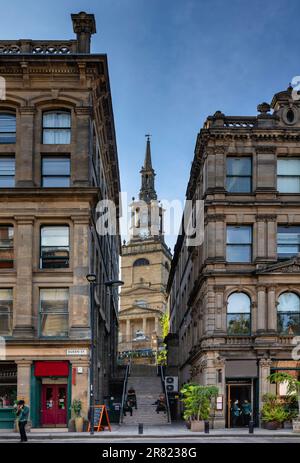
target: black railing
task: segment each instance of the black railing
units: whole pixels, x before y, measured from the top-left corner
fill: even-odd
[[[128,378],[130,376],[131,364],[131,359],[130,359],[126,367],[125,375],[124,380],[122,398],[120,414],[120,417],[119,424],[122,424],[123,422],[124,410],[124,406],[127,394]]]

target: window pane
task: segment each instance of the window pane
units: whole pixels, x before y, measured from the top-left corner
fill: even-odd
[[[11,114],[2,114],[4,113],[0,114],[0,143],[15,143],[16,139],[16,116]]]
[[[252,230],[250,226],[243,226],[239,227],[235,226],[228,226],[227,229],[227,243],[230,244],[251,244],[252,240]]]
[[[229,262],[251,262],[251,246],[249,245],[227,245],[227,255],[226,260]]]
[[[69,227],[65,226],[52,226],[48,227],[42,227],[41,232],[41,242],[42,246],[69,246]]]
[[[278,177],[277,182],[277,188],[279,192],[288,193],[299,193],[300,191],[300,177]]]
[[[300,159],[279,159],[277,165],[277,173],[278,175],[291,176],[295,176],[299,175],[300,177]]]
[[[227,317],[227,333],[230,335],[249,335],[251,331],[250,325],[250,321],[251,319],[249,314],[228,314]]]
[[[3,176],[14,176],[15,174],[15,159],[10,157],[1,157],[0,160],[0,175]]]
[[[66,175],[66,176],[70,175],[70,159],[69,159],[65,157],[63,158],[54,157],[52,158],[43,158],[42,165],[42,171],[43,175]]]
[[[54,188],[61,188],[70,187],[70,179],[66,177],[44,177],[43,180],[43,187]]]
[[[68,305],[69,293],[68,289],[60,288],[54,289],[50,288],[40,290],[41,312],[41,332],[42,336],[68,336]]]
[[[278,300],[279,304],[278,305],[278,312],[299,312],[300,314],[300,299],[298,295],[294,293],[290,293],[286,292],[286,293],[281,294]]]
[[[228,313],[250,313],[250,299],[248,295],[244,293],[234,293],[229,296],[228,301],[228,305],[227,309]]]
[[[46,144],[70,144],[71,140],[71,134],[70,129],[44,129],[43,132],[43,143]]]
[[[43,127],[46,128],[70,128],[71,124],[71,116],[69,112],[57,111],[50,111],[52,112],[47,112],[43,114]]]
[[[249,157],[237,158],[239,157],[230,157],[228,158],[227,159],[227,175],[236,176],[244,175],[245,176],[251,176],[251,158]]]
[[[251,178],[249,177],[227,177],[227,183],[226,187],[227,191],[232,192],[237,192],[244,193],[251,192]]]
[[[279,333],[284,334],[295,335],[299,335],[300,333],[300,314],[298,313],[294,313],[290,312],[292,313],[278,313],[277,317],[278,325],[278,329]]]
[[[13,300],[13,296],[12,289],[0,289],[0,335],[12,335],[12,320]]]
[[[13,243],[13,234],[14,230],[13,227],[7,226],[0,226],[0,268],[9,268],[13,267],[14,254]]]

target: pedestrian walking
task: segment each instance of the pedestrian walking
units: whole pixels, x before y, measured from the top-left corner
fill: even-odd
[[[27,442],[27,437],[25,428],[28,421],[29,413],[29,407],[26,405],[24,400],[19,400],[17,404],[17,412],[16,412],[18,419],[19,430],[21,439],[20,442]]]
[[[244,401],[241,406],[242,411],[242,415],[243,425],[245,426],[249,426],[249,422],[251,417],[252,410],[250,402],[248,400],[244,400]]]
[[[239,406],[239,402],[237,399],[233,404],[231,411],[232,411],[232,423],[233,427],[236,427],[238,423],[239,418],[241,413],[241,408]]]

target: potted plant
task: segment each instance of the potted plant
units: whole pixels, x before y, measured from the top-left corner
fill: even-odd
[[[82,403],[80,399],[74,399],[72,403],[72,407],[75,417],[75,426],[76,432],[82,432],[83,430],[84,419],[83,418],[81,415]]]
[[[191,431],[203,432],[205,427],[205,421],[209,420],[211,408],[211,402],[213,398],[217,396],[218,392],[218,388],[214,386],[204,386],[193,383],[185,385],[180,391],[182,395],[181,401],[183,402],[184,406],[184,411],[183,416],[186,421],[190,423],[190,427]]]
[[[270,394],[264,394],[263,399],[264,404],[261,411],[262,420],[264,423],[264,428],[271,430],[275,430],[281,427],[283,422],[287,420],[288,416],[288,412],[284,408],[283,404],[279,400],[275,394],[268,393]]]
[[[281,383],[285,383],[287,386],[287,396],[293,396],[296,398],[298,405],[297,416],[292,420],[293,426],[293,432],[300,433],[300,381],[294,376],[288,373],[282,372],[276,372],[271,374],[268,378],[270,382]]]

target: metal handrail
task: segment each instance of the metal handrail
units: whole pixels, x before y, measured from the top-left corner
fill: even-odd
[[[124,408],[124,404],[126,399],[128,380],[129,375],[130,377],[131,367],[131,360],[130,358],[128,365],[127,363],[125,374],[123,387],[122,398],[121,408],[120,415],[119,424],[122,424],[123,422]]]
[[[161,364],[160,367],[160,374],[163,388],[166,399],[167,415],[168,423],[171,423],[171,418],[169,402],[168,395],[166,387],[164,374],[163,370],[163,366]]]

